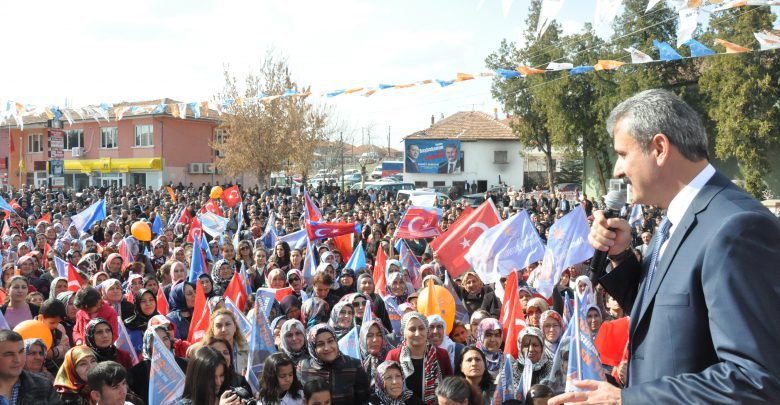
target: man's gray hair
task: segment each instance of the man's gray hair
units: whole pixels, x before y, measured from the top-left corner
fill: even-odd
[[[657,134],[663,134],[669,139],[671,144],[677,147],[683,156],[690,161],[699,161],[703,159],[708,159],[708,141],[706,131],[702,122],[696,111],[676,95],[668,90],[656,89],[651,89],[639,93],[617,105],[611,112],[607,120],[607,131],[614,136],[614,130],[618,121],[624,120],[623,128],[638,142],[644,152],[649,151],[649,146],[653,136]]]

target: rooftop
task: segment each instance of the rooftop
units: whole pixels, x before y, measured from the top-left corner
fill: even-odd
[[[483,112],[477,111],[468,111],[464,112],[458,112],[435,123],[429,128],[415,132],[403,138],[406,139],[441,139],[464,140],[517,140],[517,136],[512,131],[506,120],[499,120]]]

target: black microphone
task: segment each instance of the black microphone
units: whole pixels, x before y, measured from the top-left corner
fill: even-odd
[[[621,209],[625,206],[627,198],[625,190],[611,190],[605,197],[605,204],[606,206],[603,212],[606,218],[612,218],[619,217]],[[590,262],[589,268],[592,285],[597,285],[599,278],[605,274],[607,265],[608,253],[605,251],[597,250]]]

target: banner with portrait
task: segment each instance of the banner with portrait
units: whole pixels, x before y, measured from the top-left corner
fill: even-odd
[[[435,173],[442,174],[459,173],[463,171],[463,160],[461,154],[461,146],[459,140],[437,140],[407,139],[405,142],[405,149],[404,172],[409,173]]]

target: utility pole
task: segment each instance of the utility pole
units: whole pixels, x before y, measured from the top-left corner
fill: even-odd
[[[390,138],[391,134],[391,128],[392,127],[388,126],[387,145],[387,155],[389,159],[391,156]]]
[[[343,132],[340,132],[340,140],[341,170],[341,189],[343,192],[345,188],[344,171],[344,151],[343,136]]]

